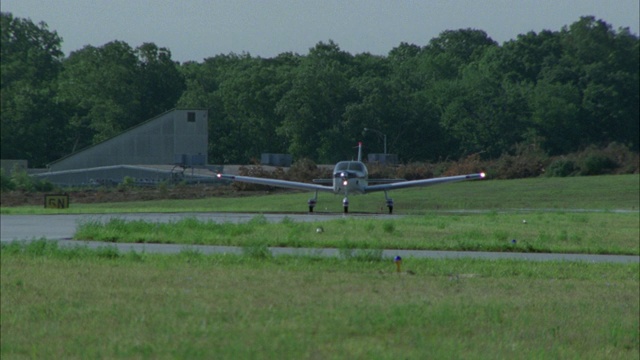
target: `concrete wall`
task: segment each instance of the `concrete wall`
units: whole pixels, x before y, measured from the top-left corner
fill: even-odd
[[[207,169],[199,169],[195,171],[193,169],[185,170],[179,167],[173,166],[148,167],[125,165],[119,165],[73,170],[66,170],[32,175],[32,177],[42,180],[47,180],[52,183],[61,186],[109,186],[122,183],[126,177],[131,177],[137,185],[156,185],[165,181],[174,183],[183,181],[188,182],[200,182],[219,183],[214,173]]]
[[[197,155],[204,156],[204,163],[207,164],[208,136],[208,110],[199,110],[183,109],[179,110],[172,110],[160,115],[108,140],[82,150],[49,164],[50,171],[60,171],[118,165],[174,164],[177,156],[186,155],[190,156]]]

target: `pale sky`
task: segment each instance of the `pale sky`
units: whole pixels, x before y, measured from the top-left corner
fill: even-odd
[[[579,20],[580,16],[592,15],[607,22],[616,30],[621,27],[628,27],[634,34],[638,35],[640,7],[639,0],[370,0],[93,0],[1,0],[0,7],[3,12],[9,12],[19,18],[30,18],[34,23],[45,22],[63,38],[62,49],[66,55],[87,45],[98,47],[115,40],[125,41],[134,48],[147,41],[171,50],[173,59],[182,62],[190,60],[200,62],[206,58],[220,54],[242,53],[269,58],[288,51],[304,55],[319,42],[333,40],[341,49],[354,55],[365,52],[378,55],[385,55],[402,42],[423,46],[443,31],[470,28],[483,30],[494,40],[500,44],[530,31],[539,32],[546,29],[558,31],[563,27]]]

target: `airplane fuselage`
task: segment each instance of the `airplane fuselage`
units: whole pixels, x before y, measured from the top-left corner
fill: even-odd
[[[351,194],[361,194],[365,193],[365,190],[368,185],[368,170],[364,163],[360,161],[343,161],[336,164],[333,171],[333,187],[334,193],[338,194],[341,193],[346,195]]]

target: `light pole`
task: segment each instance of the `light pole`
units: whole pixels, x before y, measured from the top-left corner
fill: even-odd
[[[387,152],[387,139],[386,134],[385,134],[378,130],[369,128],[364,128],[364,131],[372,131],[382,136],[384,141],[384,153],[386,156]]]

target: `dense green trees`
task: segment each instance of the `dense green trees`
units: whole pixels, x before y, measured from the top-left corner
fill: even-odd
[[[61,39],[56,32],[49,31],[45,23],[35,24],[29,20],[15,18],[10,14],[1,13],[1,59],[0,63],[1,85],[1,101],[0,105],[1,117],[0,145],[2,158],[28,159],[33,163],[40,165],[65,153],[62,144],[56,140],[64,135],[65,118],[62,110],[56,102],[57,93],[56,82],[62,67],[63,54],[60,47]]]
[[[36,25],[27,19],[18,19],[7,13],[2,13],[2,85],[1,142],[3,158],[29,159],[30,166],[41,166],[81,148],[109,138],[126,129],[174,107],[185,88],[185,82],[177,63],[171,60],[171,51],[147,42],[136,49],[121,41],[111,42],[100,47],[87,46],[65,57],[60,49],[62,39],[54,32],[50,32],[44,23]]]
[[[455,159],[477,153],[488,159],[518,152],[530,143],[552,156],[617,142],[637,152],[639,147],[640,55],[639,38],[626,29],[614,30],[606,22],[586,16],[558,31],[529,32],[499,46],[484,31],[471,29],[447,30],[423,46],[401,43],[386,56],[347,53],[332,41],[318,43],[305,55],[285,53],[271,59],[233,54],[213,56],[203,61],[178,64],[172,60],[170,51],[148,42],[134,49],[119,40],[98,47],[88,46],[65,57],[60,50],[61,38],[44,25],[2,14],[2,158],[27,158],[38,167],[65,154],[104,139],[173,107],[210,108],[210,161],[214,163],[248,163],[264,152],[288,152],[296,158],[309,158],[321,164],[353,156],[356,142],[364,139],[367,152],[383,152],[382,140],[375,131],[363,133],[365,126],[385,133],[389,152],[397,154],[402,161]]]
[[[58,80],[60,102],[65,105],[69,112],[69,135],[72,139],[72,150],[105,140],[128,128],[174,107],[185,87],[184,79],[177,66],[171,59],[170,51],[147,42],[135,50],[122,41],[114,41],[99,47],[87,46],[73,53],[63,61],[63,67]]]

